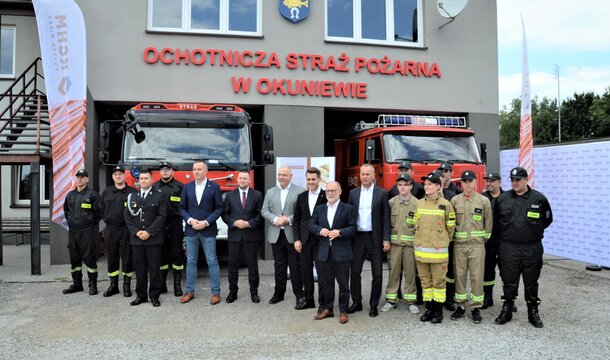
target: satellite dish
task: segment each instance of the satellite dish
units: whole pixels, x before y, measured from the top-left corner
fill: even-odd
[[[441,16],[450,19],[448,22],[439,27],[439,29],[450,23],[460,14],[467,4],[469,0],[437,0],[437,10]]]

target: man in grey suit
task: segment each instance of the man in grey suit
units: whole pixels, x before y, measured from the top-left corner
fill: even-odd
[[[278,171],[278,181],[279,185],[268,190],[264,199],[261,214],[269,224],[267,235],[267,241],[271,243],[274,260],[275,276],[275,291],[269,303],[274,304],[283,301],[287,282],[287,268],[290,268],[292,288],[296,297],[297,304],[304,301],[303,296],[303,284],[300,259],[294,247],[293,225],[293,215],[298,194],[306,190],[301,187],[291,183],[292,173],[290,167],[280,167]]]
[[[353,303],[348,310],[349,314],[362,310],[361,274],[366,255],[368,255],[371,263],[372,281],[369,317],[376,317],[378,313],[378,306],[382,291],[382,269],[383,253],[390,249],[390,216],[388,194],[384,189],[374,185],[375,171],[372,165],[365,164],[360,167],[360,176],[361,186],[350,190],[348,203],[354,207],[358,213],[357,220],[357,230],[352,247],[354,257],[351,264],[351,273],[350,286]]]

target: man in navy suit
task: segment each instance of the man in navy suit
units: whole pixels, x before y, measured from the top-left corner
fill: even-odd
[[[197,266],[198,254],[200,243],[203,248],[208,266],[212,296],[210,304],[214,305],[220,302],[220,290],[219,266],[216,253],[216,236],[218,232],[216,222],[222,213],[223,207],[221,192],[219,185],[207,178],[208,166],[203,160],[193,162],[193,173],[195,180],[185,185],[179,205],[181,215],[186,224],[185,232],[187,248],[186,293],[181,299],[181,303],[186,303],[194,298],[197,275]]]
[[[352,249],[352,237],[356,232],[356,212],[353,206],[340,202],[341,188],[339,182],[329,182],[326,191],[328,203],[316,206],[309,222],[309,228],[311,233],[319,237],[319,250],[318,255],[320,279],[324,293],[324,304],[320,304],[321,311],[314,318],[318,320],[334,316],[333,310],[335,291],[335,278],[339,286],[340,323],[344,324],[349,321],[348,314],[350,289],[348,283],[349,279],[350,263],[353,258]]]
[[[378,313],[378,306],[382,291],[382,267],[383,253],[390,249],[390,214],[388,198],[388,194],[384,189],[374,185],[375,173],[374,167],[369,164],[365,164],[360,167],[360,176],[361,186],[350,191],[349,202],[357,211],[357,232],[354,239],[353,246],[354,257],[351,266],[351,292],[353,303],[347,313],[353,313],[357,311],[362,311],[361,274],[366,255],[370,258],[372,274],[372,281],[369,317],[376,317]]]
[[[231,303],[237,300],[239,267],[240,261],[243,253],[248,269],[248,277],[252,303],[259,303],[260,299],[258,295],[259,278],[258,265],[258,245],[260,237],[260,226],[263,220],[260,213],[263,201],[263,197],[260,192],[250,187],[250,171],[241,169],[237,177],[238,188],[226,194],[222,218],[228,227],[228,241],[229,271],[228,276],[230,292],[225,302]]]
[[[304,288],[304,301],[298,303],[294,308],[298,310],[310,308],[315,308],[314,295],[314,261],[318,265],[317,255],[318,253],[318,236],[309,232],[309,221],[316,206],[322,204],[326,203],[325,191],[320,187],[321,173],[319,169],[315,167],[310,167],[306,173],[307,191],[298,195],[294,215],[294,246],[296,251],[300,253],[301,257],[302,273]],[[318,298],[320,305],[324,303],[323,296],[323,292],[319,281]]]

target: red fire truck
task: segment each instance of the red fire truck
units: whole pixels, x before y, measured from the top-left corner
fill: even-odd
[[[359,166],[364,163],[372,163],[376,172],[376,184],[388,190],[394,185],[398,174],[398,164],[403,161],[411,162],[414,172],[414,180],[421,183],[421,178],[439,167],[442,162],[449,161],[453,164],[453,181],[460,185],[459,177],[463,171],[470,170],[476,173],[479,191],[485,187],[485,158],[481,159],[475,140],[475,133],[466,127],[466,117],[439,116],[394,115],[383,114],[378,116],[378,120],[373,123],[359,122],[355,127],[355,131],[345,139],[335,140],[335,150],[337,166],[337,178],[349,190],[359,185]],[[485,157],[486,145],[481,143],[481,154]]]
[[[264,124],[251,122],[248,113],[235,105],[186,103],[141,103],[128,110],[123,120],[110,120],[102,123],[100,133],[100,160],[107,165],[114,147],[118,143],[111,138],[122,135],[119,163],[125,166],[127,184],[139,188],[138,177],[141,169],[146,168],[158,169],[161,162],[166,161],[170,162],[177,168],[174,177],[182,183],[193,181],[192,164],[195,159],[202,159],[207,162],[209,171],[206,177],[219,184],[223,192],[227,192],[237,187],[237,172],[244,168],[249,170],[254,181],[254,167],[252,126],[261,126],[262,148],[261,164],[265,165],[274,163],[272,128]],[[227,228],[220,218],[217,224],[219,228],[218,239],[227,240]],[[159,171],[153,171],[154,182],[160,178]]]

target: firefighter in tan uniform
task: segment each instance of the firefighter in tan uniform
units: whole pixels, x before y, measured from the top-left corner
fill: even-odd
[[[479,323],[483,320],[479,312],[484,300],[483,281],[485,270],[485,244],[491,234],[493,223],[493,217],[490,202],[488,198],[476,192],[476,176],[474,172],[467,170],[461,174],[463,192],[450,200],[456,212],[456,225],[454,237],[454,270],[456,282],[455,300],[458,306],[450,318],[457,321],[464,316],[467,297],[466,282],[469,273],[471,282],[471,295],[470,306],[473,322]]]
[[[442,308],[446,298],[446,284],[445,280],[449,258],[448,247],[453,238],[455,227],[455,213],[453,207],[449,201],[443,198],[441,177],[434,173],[430,173],[424,180],[425,197],[416,202],[416,228],[414,241],[416,264],[423,290],[423,298],[426,303],[426,310],[420,320],[424,322],[441,323],[443,318]]]
[[[405,282],[404,283],[403,299],[407,302],[410,312],[414,314],[419,313],[419,309],[415,304],[417,299],[416,282],[416,268],[413,244],[415,225],[416,198],[412,195],[411,190],[413,186],[413,179],[407,174],[401,174],[397,179],[397,187],[399,194],[389,200],[391,223],[391,246],[389,252],[389,276],[386,291],[386,304],[382,307],[381,311],[386,312],[395,308],[399,300],[398,295],[401,277],[404,273]]]

